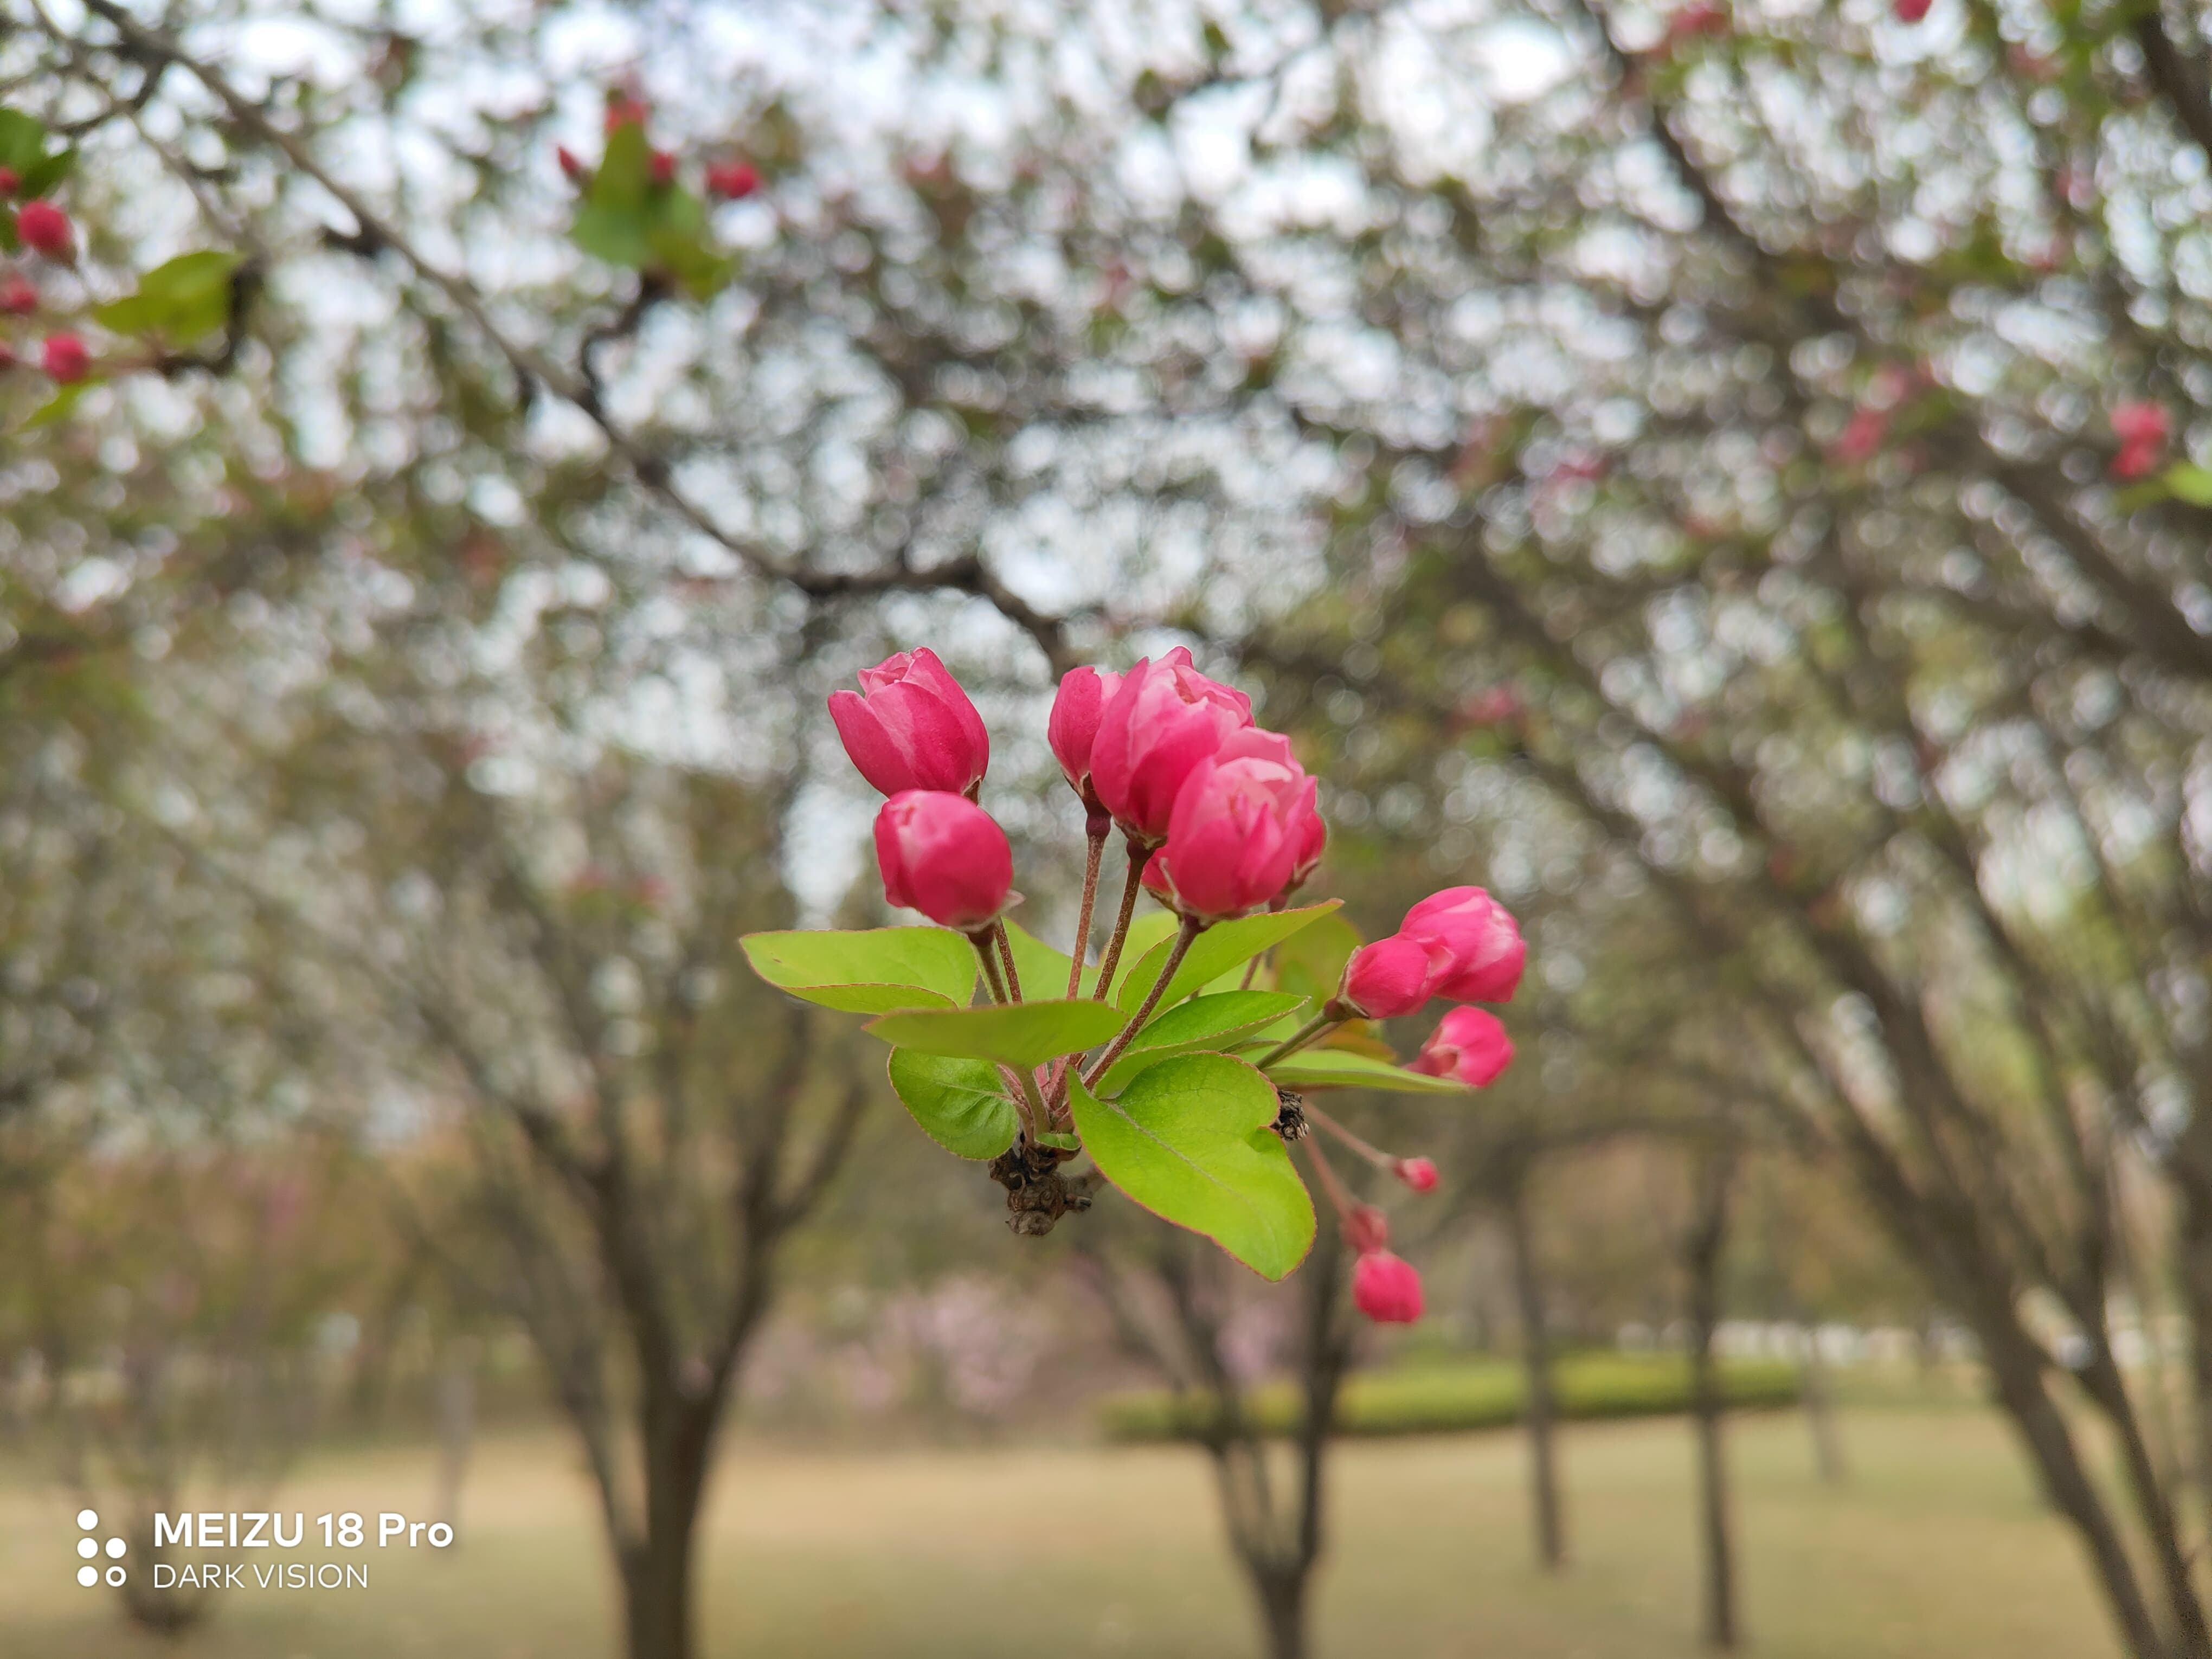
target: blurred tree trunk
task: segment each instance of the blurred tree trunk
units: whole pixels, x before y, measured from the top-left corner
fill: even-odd
[[[459,1532],[460,1498],[473,1441],[476,1410],[477,1346],[473,1339],[465,1337],[448,1342],[439,1376],[436,1403],[440,1456],[436,1516]]]
[[[1186,1419],[1212,1463],[1231,1546],[1251,1584],[1268,1659],[1306,1659],[1310,1651],[1309,1623],[1312,1577],[1325,1545],[1328,1458],[1335,1408],[1351,1355],[1352,1331],[1346,1310],[1346,1257],[1337,1234],[1324,1226],[1291,1287],[1300,1298],[1295,1368],[1301,1407],[1285,1483],[1279,1454],[1272,1455],[1266,1430],[1246,1413],[1243,1380],[1224,1364],[1222,1344],[1226,1309],[1218,1291],[1223,1265],[1207,1245],[1163,1230],[1146,1255],[1130,1249],[1109,1255],[1085,1245],[1126,1346],[1159,1366],[1189,1409]],[[1165,1308],[1163,1318],[1146,1306],[1148,1291]]]
[[[1827,1486],[1841,1486],[1846,1482],[1847,1468],[1825,1356],[1821,1352],[1819,1327],[1802,1319],[1798,1325],[1803,1339],[1800,1357],[1801,1396],[1814,1447],[1819,1479]]]
[[[1531,1492],[1538,1559],[1547,1571],[1557,1571],[1565,1562],[1563,1511],[1557,1469],[1556,1441],[1556,1404],[1547,1311],[1535,1255],[1527,1200],[1527,1168],[1517,1170],[1505,1194],[1504,1206],[1508,1224],[1525,1377],[1525,1423],[1530,1463]]]
[[[1692,1414],[1697,1443],[1702,1565],[1704,1639],[1713,1648],[1732,1650],[1740,1643],[1731,1522],[1723,1442],[1724,1394],[1714,1345],[1721,1312],[1721,1272],[1726,1242],[1729,1192],[1733,1173],[1733,1154],[1720,1149],[1699,1154],[1694,1175],[1696,1211],[1686,1243]]]

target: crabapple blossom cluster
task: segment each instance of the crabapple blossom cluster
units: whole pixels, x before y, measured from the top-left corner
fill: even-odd
[[[1387,1218],[1354,1196],[1324,1150],[1329,1141],[1419,1194],[1439,1184],[1433,1162],[1383,1152],[1337,1121],[1310,1098],[1329,1087],[1452,1094],[1495,1081],[1513,1054],[1503,1024],[1477,1004],[1511,1000],[1526,953],[1514,919],[1479,887],[1449,888],[1415,904],[1390,937],[1363,945],[1339,921],[1334,954],[1301,956],[1308,992],[1319,961],[1328,995],[1292,990],[1278,971],[1279,950],[1339,902],[1291,904],[1318,868],[1328,839],[1316,789],[1285,736],[1256,726],[1247,696],[1206,677],[1181,647],[1121,672],[1077,667],[1062,679],[1046,726],[1049,747],[1085,812],[1085,873],[1073,949],[1063,955],[1014,923],[1013,862],[1007,836],[979,802],[990,761],[990,734],[969,698],[932,650],[905,651],[859,673],[860,689],[833,692],[828,709],[848,757],[884,799],[873,824],[878,870],[888,902],[927,915],[939,928],[754,935],[745,944],[757,970],[795,995],[878,1016],[867,1029],[890,1043],[892,1085],[922,1127],[953,1152],[989,1161],[1019,1233],[1036,1234],[1083,1207],[1102,1180],[1275,1279],[1296,1267],[1313,1238],[1315,1206],[1290,1157],[1298,1148],[1356,1255],[1352,1297],[1371,1319],[1410,1323],[1422,1310],[1419,1273],[1389,1250]],[[1438,999],[1453,1003],[1409,1066],[1379,1059],[1366,1023],[1415,1014]],[[1117,912],[1094,965],[1090,951],[1106,848],[1117,832],[1127,857]],[[1096,1170],[1070,1179],[1058,1166],[1086,1152]],[[1147,893],[1160,908],[1136,915]]]

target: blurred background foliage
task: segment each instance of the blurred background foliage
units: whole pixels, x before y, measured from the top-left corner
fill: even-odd
[[[65,411],[29,368],[0,374],[0,1361],[23,1514],[241,1506],[347,1447],[428,1458],[441,1510],[532,1489],[478,1426],[562,1450],[578,1573],[606,1559],[604,1641],[635,1656],[829,1649],[823,1626],[768,1624],[773,1584],[720,1590],[714,1492],[787,1493],[747,1441],[710,1487],[729,1423],[788,1447],[1062,1443],[1135,1415],[1195,1425],[1271,1654],[1363,1647],[1341,1606],[1428,1652],[1498,1614],[1528,1653],[1664,1650],[1534,1578],[1435,1575],[1414,1599],[1328,1515],[1330,1426],[1431,1401],[1440,1425],[1525,1420],[1536,1560],[1609,1585],[1640,1555],[1592,1502],[1553,1426],[1603,1395],[1692,1407],[1699,1459],[1644,1524],[1668,1635],[1800,1652],[2209,1653],[2203,1545],[2212,1520],[2212,283],[2207,42],[2196,11],[2149,3],[1590,5],[1580,0],[398,4],[0,5],[0,98],[73,141],[76,262],[22,260],[40,308],[0,325],[26,362],[42,331],[81,326],[97,372]],[[1012,835],[1032,929],[1072,926],[1081,819],[1042,741],[1057,673],[1183,644],[1249,690],[1323,781],[1330,887],[1370,934],[1432,887],[1479,881],[1513,908],[1532,945],[1507,1077],[1469,1103],[1342,1101],[1363,1134],[1443,1166],[1443,1191],[1390,1204],[1433,1313],[1401,1339],[1345,1328],[1328,1260],[1271,1292],[1107,1206],[1042,1243],[1006,1237],[992,1187],[912,1133],[852,1021],[797,1013],[743,971],[740,930],[878,919],[861,790],[821,715],[823,694],[893,648],[930,642],[975,692],[995,738],[987,803]],[[1972,1605],[2040,1605],[1995,1559],[2078,1598],[2063,1615],[1954,1628],[1942,1583],[1868,1577],[1886,1636],[1738,1565],[1722,1416],[1730,1400],[1802,1402],[1827,1516],[1900,1538],[1951,1500],[1898,1474],[1954,1434],[1992,1461],[1954,1485],[2075,1553],[1937,1554]],[[168,361],[96,318],[163,260],[201,248],[239,255],[222,349]],[[57,1542],[54,1593],[8,1587],[24,1651],[90,1652],[114,1608],[72,1601]],[[1525,1552],[1492,1530],[1402,1541],[1363,1480],[1436,1494],[1365,1448],[1346,1503],[1407,1561]],[[1013,1651],[871,1555],[911,1613],[868,1650]],[[133,1589],[135,1621],[260,1652],[253,1609]],[[668,222],[581,223],[635,170],[635,118],[674,170]],[[1096,1646],[1251,1639],[1185,1610],[1133,1634],[1110,1602]],[[468,1614],[427,1591],[414,1651],[490,1650]],[[501,1603],[502,1651],[574,1651],[516,1590]],[[1113,1514],[1112,1475],[1050,1462],[983,1483],[1062,1482]],[[1130,1546],[1125,1599],[1180,1580]],[[1755,1505],[1778,1443],[1747,1426]],[[716,192],[705,171],[742,161],[758,187]],[[2047,1514],[1981,1417],[2003,1419]]]

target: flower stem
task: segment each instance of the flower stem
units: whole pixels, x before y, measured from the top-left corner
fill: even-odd
[[[1350,1016],[1332,1012],[1335,1002],[1332,998],[1308,1023],[1254,1063],[1261,1070],[1309,1044],[1333,1026],[1343,1024]]]
[[[1093,1085],[1128,1046],[1154,1011],[1194,939],[1207,924],[1199,919],[1188,915],[1182,918],[1177,937],[1157,981],[1125,1027],[1081,1075],[1086,1086]]]
[[[1024,1128],[1033,1141],[1042,1127],[1036,1109],[1030,1103],[1030,1090],[1024,1087],[1025,1079],[1018,1068],[1000,1062],[997,1068],[1003,1080],[1008,1084]]]
[[[1026,1067],[1015,1067],[1015,1071],[1027,1103],[1033,1124],[1032,1139],[1051,1130],[1052,1115],[1039,1090],[1033,1071]]]
[[[1000,973],[990,930],[966,935],[980,959],[988,991],[993,1003],[1003,1005],[1009,1000]]]
[[[1262,963],[1272,959],[1274,951],[1271,946],[1268,950],[1257,953],[1249,960],[1240,984],[1241,989],[1249,989]],[[1268,903],[1268,914],[1279,913],[1286,906],[1288,896],[1286,893],[1278,895]]]
[[[1343,1126],[1319,1108],[1308,1102],[1303,1108],[1309,1121],[1334,1135],[1352,1151],[1377,1169],[1394,1169],[1399,1160],[1382,1152]]]
[[[993,925],[993,932],[1003,969],[1010,1001],[1018,1004],[1024,1000],[1014,957],[1011,948],[1010,939],[1004,921],[1002,918]]]
[[[1091,814],[1086,823],[1086,864],[1066,997],[1072,1001],[1080,997],[1082,972],[1087,958],[1105,842],[1110,829],[1111,819],[1102,814]]]
[[[1103,1000],[1107,997],[1128,933],[1140,888],[1142,875],[1153,849],[1142,846],[1133,839],[1128,842],[1128,868],[1115,929],[1101,963],[1093,1000]]]
[[[1310,1155],[1324,1194],[1336,1211],[1340,1227],[1356,1207],[1355,1201],[1344,1186],[1322,1151],[1317,1138],[1308,1135],[1300,1144]],[[1313,1109],[1309,1106],[1307,1109],[1310,1115]]]

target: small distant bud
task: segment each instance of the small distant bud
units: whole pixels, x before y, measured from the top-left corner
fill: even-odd
[[[40,307],[40,297],[37,288],[26,278],[17,276],[0,285],[0,312],[18,316],[32,314]]]
[[[586,174],[584,164],[575,154],[565,146],[556,147],[556,160],[562,173],[572,182],[581,183]]]
[[[610,135],[627,125],[642,125],[647,118],[647,110],[642,102],[618,90],[609,94],[605,114],[605,131]]]
[[[650,177],[655,185],[665,185],[672,182],[676,171],[676,159],[671,152],[657,150],[652,153],[649,162]]]
[[[88,371],[90,364],[88,351],[82,340],[73,334],[63,333],[52,336],[44,340],[42,349],[42,366],[45,373],[57,383],[65,385],[82,380]]]
[[[25,204],[18,212],[17,233],[21,243],[41,253],[54,258],[66,257],[73,248],[75,233],[67,215],[50,203],[40,199]]]
[[[1364,1255],[1387,1249],[1389,1241],[1388,1221],[1384,1212],[1376,1206],[1363,1204],[1356,1206],[1345,1214],[1340,1224],[1345,1242],[1358,1255]]]
[[[0,194],[13,195],[19,190],[21,184],[20,174],[13,167],[0,167]]]
[[[1427,1158],[1397,1158],[1394,1165],[1394,1172],[1405,1185],[1417,1194],[1425,1194],[1434,1190],[1438,1183],[1438,1172],[1433,1162]]]
[[[1362,1255],[1354,1267],[1352,1290],[1355,1304],[1364,1316],[1378,1322],[1413,1323],[1418,1321],[1423,1310],[1422,1287],[1417,1270],[1409,1263],[1384,1249]]]
[[[758,190],[761,180],[757,169],[749,162],[738,161],[711,165],[706,171],[706,183],[709,194],[721,199],[738,200],[750,197]]]
[[[1893,0],[1893,13],[1898,21],[1907,25],[1916,24],[1923,20],[1931,9],[1933,0]]]

